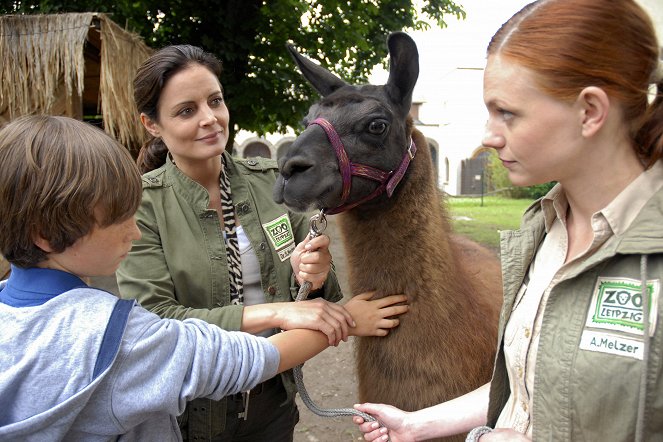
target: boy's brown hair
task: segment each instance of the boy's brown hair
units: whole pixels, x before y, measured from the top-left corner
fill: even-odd
[[[34,239],[37,235],[47,240],[56,253],[62,252],[91,231],[94,226],[105,227],[133,216],[139,206],[141,197],[141,183],[139,171],[127,149],[101,130],[89,124],[66,117],[48,116],[26,116],[12,121],[0,130],[0,251],[9,262],[19,267],[32,267],[46,259],[46,253],[35,245]],[[95,218],[95,212],[102,215]]]

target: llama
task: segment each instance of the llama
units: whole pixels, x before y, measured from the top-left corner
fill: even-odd
[[[384,338],[365,337],[356,339],[356,364],[359,400],[392,404],[406,410],[415,410],[445,401],[473,390],[490,380],[496,343],[497,321],[502,298],[499,263],[493,254],[475,243],[453,235],[440,193],[435,185],[431,155],[424,136],[414,128],[408,113],[419,69],[416,43],[406,34],[398,32],[389,36],[390,74],[386,85],[353,86],[289,48],[302,73],[323,98],[312,106],[304,122],[308,126],[279,160],[279,174],[274,191],[274,199],[300,212],[323,208],[330,214],[338,213],[338,222],[348,262],[350,287],[353,294],[376,290],[376,297],[402,293],[408,295],[409,311],[400,318],[400,325]]]

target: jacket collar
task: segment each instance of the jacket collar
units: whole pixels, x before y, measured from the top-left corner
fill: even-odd
[[[663,216],[663,189],[660,189],[647,201],[628,228],[621,235],[617,235],[617,241],[612,242],[614,247],[607,247],[612,253],[635,254],[663,253],[663,224],[661,220]],[[535,238],[537,246],[545,233],[547,224],[542,215],[542,198],[531,204],[525,212],[522,218],[521,229],[534,229],[537,233]],[[541,228],[543,223],[543,231]],[[551,192],[555,191],[556,187]]]
[[[589,257],[582,266],[576,269],[573,273],[580,272],[617,254],[627,254],[645,255],[657,253],[663,253],[663,223],[659,220],[663,219],[663,188],[655,193],[640,211],[626,231],[610,240],[600,249]],[[503,248],[501,255],[504,260],[511,260],[522,273],[516,272],[513,283],[517,283],[518,277],[522,283],[527,266],[545,235],[545,225],[540,200],[536,200],[524,213],[520,231],[502,232]],[[516,241],[504,241],[510,239],[521,239]],[[508,250],[504,247],[508,243]],[[505,278],[505,289],[507,282]]]
[[[178,195],[188,201],[191,206],[195,208],[198,214],[203,214],[209,209],[209,194],[205,188],[180,170],[171,159],[167,156],[165,164],[153,171],[143,175],[143,182],[148,183],[146,187],[173,187]],[[236,169],[228,153],[224,151],[223,155],[226,157],[229,173],[234,174]]]

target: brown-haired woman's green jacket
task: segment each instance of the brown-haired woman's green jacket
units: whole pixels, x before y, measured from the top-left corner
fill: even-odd
[[[216,211],[208,208],[209,196],[205,189],[180,171],[171,161],[167,160],[163,166],[144,175],[142,203],[135,217],[143,237],[134,243],[132,250],[117,272],[118,286],[123,298],[136,298],[143,307],[163,317],[177,319],[198,318],[227,330],[240,330],[243,306],[230,304],[229,278],[222,224]],[[242,159],[232,158],[225,152],[236,214],[259,260],[262,286],[267,303],[293,301],[298,291],[289,259],[291,249],[305,238],[309,231],[308,216],[291,212],[272,200],[272,189],[277,169],[275,161],[262,158]],[[343,298],[335,273],[331,271],[322,289],[314,294],[335,303]],[[225,416],[225,400],[209,406],[195,412]],[[291,371],[282,375],[289,399],[293,399],[295,388]],[[188,421],[209,421],[208,415],[193,420],[189,409]],[[224,427],[224,422],[214,422],[213,432],[219,431]]]

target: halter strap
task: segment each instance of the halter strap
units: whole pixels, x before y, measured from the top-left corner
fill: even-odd
[[[330,122],[323,118],[317,118],[308,125],[319,125],[325,132],[329,141],[333,148],[337,158],[342,179],[342,184],[341,203],[335,208],[330,210],[326,210],[326,214],[336,214],[353,208],[380,195],[386,190],[388,197],[391,197],[396,187],[400,182],[404,176],[411,161],[414,157],[416,153],[416,145],[412,139],[399,167],[394,171],[387,172],[367,165],[352,163],[349,159],[339,136]],[[346,204],[351,188],[352,176],[358,176],[370,179],[381,184],[370,194],[353,203]]]

